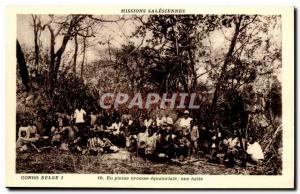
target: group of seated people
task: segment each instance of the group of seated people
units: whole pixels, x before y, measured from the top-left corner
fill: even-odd
[[[104,110],[100,112],[92,111],[88,114],[80,105],[71,116],[65,113],[57,113],[45,122],[39,117],[35,120],[24,120],[19,126],[17,141],[17,147],[18,151],[24,151],[30,149],[40,152],[44,149],[49,148],[54,148],[74,153],[78,153],[96,155],[107,153],[117,152],[121,149],[126,149],[131,152],[144,159],[155,161],[179,161],[192,156],[207,156],[210,162],[223,163],[231,167],[235,165],[237,159],[246,154],[247,160],[254,164],[264,159],[264,157],[261,147],[252,135],[247,139],[247,143],[245,146],[245,139],[240,137],[235,129],[232,134],[227,134],[218,130],[208,130],[197,122],[195,118],[190,117],[190,112],[186,109],[176,120],[166,113],[151,116],[149,113],[133,118],[128,109],[121,114],[116,111],[110,112]]]

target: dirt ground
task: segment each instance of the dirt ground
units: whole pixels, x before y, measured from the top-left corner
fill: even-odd
[[[97,174],[190,174],[213,175],[249,174],[257,174],[255,165],[244,168],[237,166],[233,168],[228,168],[223,165],[208,163],[206,158],[192,158],[179,163],[155,163],[150,161],[146,161],[126,151],[121,151],[118,153],[98,155],[98,156],[75,154],[69,152],[56,150],[48,150],[41,153],[33,152],[35,153],[23,152],[17,154],[16,167],[16,173],[73,173],[88,174],[92,173]]]

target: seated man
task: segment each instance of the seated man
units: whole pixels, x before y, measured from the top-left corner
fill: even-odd
[[[165,146],[164,148],[167,155],[169,159],[170,159],[174,158],[176,151],[175,146],[176,146],[174,142],[176,141],[177,137],[177,135],[175,133],[174,125],[172,120],[167,120],[167,124],[165,134],[166,134],[165,139]]]
[[[68,135],[68,140],[71,141],[75,139],[76,135],[77,132],[78,134],[79,130],[76,126],[74,122],[75,121],[71,121],[69,124],[69,126],[64,127],[63,130],[66,130],[68,134],[67,137]]]
[[[183,131],[178,131],[177,135],[174,141],[175,155],[175,156],[180,158],[181,159],[183,158],[181,157],[185,157],[189,156],[189,152],[191,144],[189,140],[184,136]]]
[[[214,163],[218,163],[220,162],[218,156],[218,152],[219,152],[218,148],[217,144],[218,146],[217,138],[218,137],[214,136],[211,138],[211,142],[210,153],[208,162]]]
[[[141,156],[143,159],[145,156],[146,140],[148,136],[148,133],[144,132],[146,131],[145,127],[143,127],[140,129],[141,131],[137,136],[137,155]]]
[[[145,127],[140,124],[142,123],[140,123],[138,118],[135,118],[129,126],[129,135],[134,135],[134,136],[138,135],[141,131],[145,131]]]
[[[16,147],[18,151],[24,151],[31,147],[38,152],[40,152],[40,151],[33,143],[37,141],[38,141],[39,138],[37,137],[30,137],[30,130],[27,126],[27,124],[25,120],[24,120],[22,125],[19,129],[18,134],[18,138],[16,143]]]
[[[238,137],[238,133],[237,130],[234,130],[232,137],[230,137],[227,141],[227,149],[226,153],[224,157],[224,161],[227,166],[230,167],[234,167],[236,158],[239,153],[241,147],[240,146],[240,142]]]
[[[90,137],[88,140],[88,144],[87,146],[90,154],[93,155],[98,155],[100,152],[100,154],[104,152],[104,142],[99,138],[101,137],[98,137],[97,133],[91,132]]]
[[[29,130],[30,137],[32,138],[36,137],[37,138],[41,137],[40,136],[38,133],[36,125],[34,124],[34,120],[32,119],[30,119],[28,126],[27,126]]]
[[[92,111],[91,111],[89,116],[89,120],[90,130],[93,131],[97,132],[98,130],[98,115],[96,114]]]
[[[204,156],[208,155],[210,151],[209,149],[210,145],[211,138],[209,134],[208,129],[206,127],[202,126],[203,127],[199,128],[199,154],[203,155]]]
[[[26,134],[26,136],[24,137],[29,138],[30,136],[30,131],[26,120],[24,119],[22,122],[20,127],[19,128],[18,133],[18,137],[20,137],[22,132],[24,131]]]
[[[60,147],[63,140],[64,134],[63,127],[57,127],[53,126],[51,129],[51,142],[54,147]]]
[[[259,161],[264,159],[264,154],[260,145],[255,139],[253,136],[250,136],[249,139],[247,146],[247,150],[246,151],[249,157],[248,156],[248,160],[250,163],[257,164]]]
[[[121,119],[122,123],[126,122],[130,125],[132,121],[132,116],[129,112],[129,110],[127,107],[124,113],[123,112]]]
[[[155,121],[151,118],[149,113],[147,113],[144,121],[144,125],[146,129],[146,133],[148,133],[148,130],[149,128],[152,124],[153,121]]]
[[[159,114],[156,119],[157,126],[161,126],[162,125],[164,121],[163,122],[163,118],[162,114]],[[166,122],[166,121],[165,120],[165,122]]]
[[[115,121],[111,126],[106,129],[111,130],[110,133],[110,135],[112,143],[118,146],[126,147],[125,146],[125,144],[126,140],[125,135],[123,131],[121,129],[123,126],[122,122],[121,122],[119,117],[118,116],[115,120]]]
[[[169,147],[169,143],[166,139],[167,134],[165,133],[161,133],[157,143],[156,150],[157,156],[159,160],[159,161],[164,162],[170,159],[169,155],[167,154],[169,153],[168,150],[170,146]]]
[[[42,135],[45,131],[45,129],[44,122],[40,116],[38,116],[35,121],[34,125],[35,125],[38,132],[38,134]]]
[[[154,159],[154,155],[156,150],[157,139],[157,135],[155,133],[155,129],[151,127],[149,127],[148,132],[148,136],[146,137],[145,146],[145,153],[147,158],[150,159]]]
[[[53,137],[52,135],[52,141],[55,142],[54,144],[60,145],[60,149],[62,150],[69,151],[70,149],[70,143],[74,143],[75,140],[76,142],[76,133],[78,132],[78,128],[75,125],[73,121],[71,121],[69,126],[61,127],[59,127],[60,130],[56,132],[55,133]],[[80,143],[82,143],[82,138],[80,138]]]

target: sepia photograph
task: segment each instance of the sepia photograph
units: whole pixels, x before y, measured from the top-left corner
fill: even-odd
[[[78,13],[60,14],[20,13],[16,14],[15,59],[15,77],[15,96],[14,115],[10,115],[14,121],[14,137],[9,139],[15,148],[14,173],[22,175],[20,179],[34,179],[38,175],[37,179],[43,179],[46,174],[49,178],[65,174],[132,175],[231,175],[280,177],[284,174],[283,159],[284,141],[283,134],[285,130],[294,131],[283,126],[283,85],[284,81],[283,74],[283,15],[276,13],[272,14],[214,13],[186,13],[184,9],[120,9],[119,13],[111,14]]]

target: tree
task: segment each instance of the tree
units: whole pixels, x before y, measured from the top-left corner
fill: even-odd
[[[39,63],[40,54],[39,50],[40,44],[39,45],[40,40],[41,30],[41,21],[39,16],[37,15],[33,15],[32,13],[31,17],[32,15],[33,24],[34,38],[34,42],[35,58],[35,67],[38,73],[39,67],[38,69]]]
[[[19,73],[21,77],[23,85],[25,86],[27,92],[28,91],[30,90],[29,82],[30,80],[29,78],[28,69],[26,64],[26,60],[25,59],[24,54],[18,40],[16,42],[17,56],[16,54],[17,60],[17,61],[19,69]]]
[[[274,28],[272,21],[274,21],[274,17],[266,17],[253,15],[253,16],[238,15],[240,16],[234,16],[221,16],[219,28],[223,31],[224,28],[232,29],[232,35],[231,40],[227,38],[230,43],[226,54],[223,60],[223,64],[221,66],[217,61],[216,67],[209,67],[214,70],[210,72],[210,77],[215,84],[215,88],[212,100],[211,106],[212,120],[214,120],[214,115],[218,105],[218,101],[227,91],[234,90],[242,93],[243,89],[252,84],[257,83],[260,78],[266,75],[271,74],[278,68],[275,61],[281,61],[281,52],[280,45],[275,45],[273,37],[268,36],[268,32]],[[268,48],[271,40],[274,45],[272,49]],[[260,52],[264,52],[262,56]],[[255,87],[262,87],[258,85]],[[275,21],[276,25],[279,24]]]
[[[141,17],[136,17],[143,23],[142,27],[138,28],[136,33],[143,37],[147,33],[153,36],[145,42],[149,42],[149,46],[152,50],[154,54],[153,58],[157,61],[152,60],[154,65],[152,72],[155,78],[161,77],[163,79],[153,79],[160,82],[159,85],[164,86],[164,91],[177,91],[182,90],[186,92],[192,92],[196,90],[198,84],[197,79],[201,76],[197,75],[198,67],[197,66],[198,60],[201,56],[201,41],[209,32],[214,30],[215,26],[215,16],[201,15],[151,15],[145,20]]]
[[[235,48],[238,37],[241,32],[246,26],[241,26],[243,18],[243,15],[239,15],[241,16],[233,16],[233,18],[228,18],[230,19],[226,20],[227,18],[223,20],[223,24],[228,25],[227,22],[232,23],[234,24],[235,28],[234,33],[231,40],[230,45],[223,64],[221,68],[221,72],[215,87],[215,91],[213,96],[211,108],[211,112],[213,113],[219,96],[220,88],[224,81],[224,79],[228,64],[231,62],[233,53]]]
[[[44,25],[43,29],[48,28],[50,35],[50,53],[49,76],[49,94],[52,93],[56,83],[62,57],[68,43],[70,39],[75,37],[75,45],[77,36],[91,37],[94,36],[94,32],[93,28],[94,22],[86,21],[89,18],[88,15],[70,15],[63,17],[56,18],[52,15],[50,15],[50,21]],[[55,49],[56,40],[59,35],[62,35],[62,42],[59,48]],[[76,51],[74,58],[73,65],[76,66],[77,55]],[[82,34],[88,29],[90,29],[88,34]],[[75,49],[79,49],[76,46]],[[74,67],[73,71],[76,70]]]

